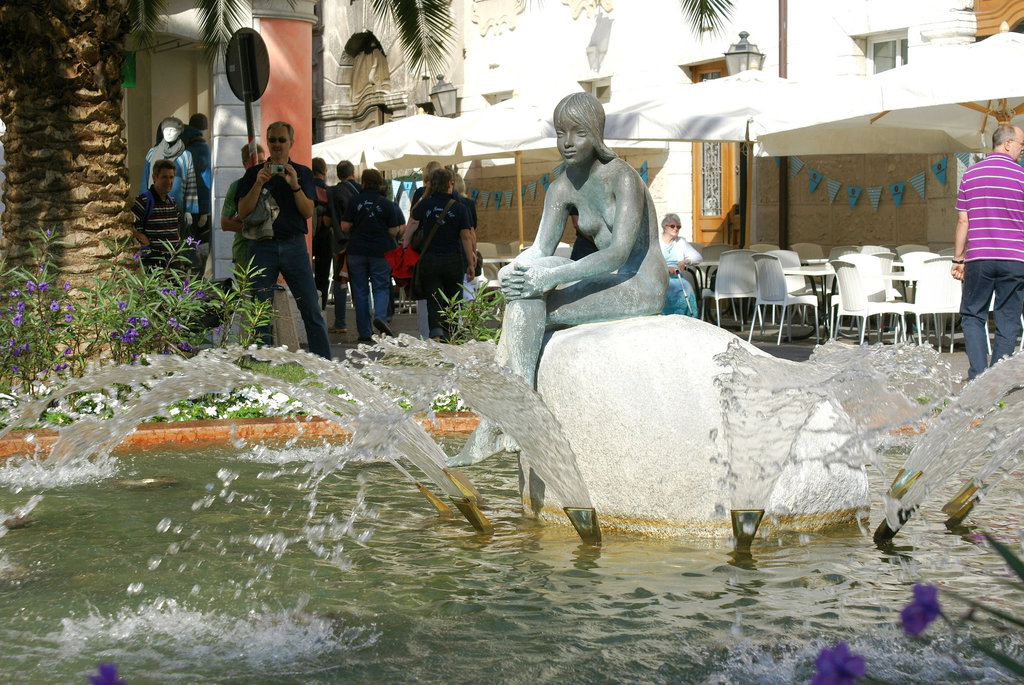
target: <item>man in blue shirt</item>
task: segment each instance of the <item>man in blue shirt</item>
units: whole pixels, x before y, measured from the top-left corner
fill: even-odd
[[[331,360],[330,342],[318,302],[318,296],[306,244],[307,220],[313,215],[315,191],[312,170],[288,158],[294,139],[294,130],[288,122],[274,122],[268,126],[266,140],[270,158],[265,164],[249,168],[239,183],[236,193],[239,218],[243,219],[256,208],[260,195],[266,193],[273,197],[280,210],[273,224],[273,238],[259,241],[249,240],[249,251],[253,267],[263,271],[254,279],[254,296],[268,302],[273,296],[273,289],[279,274],[283,276],[295,300],[304,324],[310,352]],[[260,333],[263,344],[271,344],[271,329],[267,325]]]

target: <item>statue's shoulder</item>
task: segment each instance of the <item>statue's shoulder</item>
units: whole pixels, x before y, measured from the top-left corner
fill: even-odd
[[[616,157],[601,166],[599,173],[606,183],[610,183],[622,187],[633,187],[642,185],[642,180],[636,170],[627,162],[621,158]]]

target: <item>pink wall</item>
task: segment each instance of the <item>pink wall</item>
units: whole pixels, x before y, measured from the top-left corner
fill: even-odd
[[[271,18],[261,18],[259,31],[267,47],[269,57],[270,73],[267,88],[260,100],[260,140],[265,139],[266,127],[270,122],[287,121],[295,128],[295,137],[290,157],[295,161],[309,167],[311,163],[312,123],[312,25],[306,21]],[[307,236],[307,248],[311,251],[311,231]]]

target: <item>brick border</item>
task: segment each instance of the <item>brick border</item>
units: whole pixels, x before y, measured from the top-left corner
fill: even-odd
[[[347,440],[351,432],[337,424],[319,417],[272,417],[268,418],[162,422],[141,424],[116,447],[115,451],[135,449],[164,444],[176,443],[196,447],[225,442],[230,439],[240,439],[258,442],[290,439],[299,436],[310,439],[330,437]],[[0,439],[0,462],[16,455],[46,454],[58,437],[57,431],[52,429],[15,430]],[[467,434],[475,428],[478,418],[476,414],[469,412],[437,412],[433,422],[421,415],[418,420],[430,434]]]

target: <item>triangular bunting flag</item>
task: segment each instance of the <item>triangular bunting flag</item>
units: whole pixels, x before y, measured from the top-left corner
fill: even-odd
[[[809,193],[813,194],[820,183],[823,174],[808,167],[808,173],[809,179],[808,183]]]
[[[829,203],[832,204],[839,191],[841,185],[839,182],[832,179],[826,178],[826,186],[828,191]]]
[[[502,195],[501,191],[494,191],[493,196],[494,204],[496,210],[500,209]]]
[[[645,185],[648,184],[648,165],[646,161],[642,163],[642,164],[638,172]]]
[[[867,192],[874,211],[878,212],[877,211],[882,190],[882,187],[868,187]]]
[[[484,191],[480,191],[480,195],[481,203],[485,209],[490,205],[491,192],[487,190],[482,190]]]
[[[469,191],[469,196],[471,200],[475,203],[480,193],[478,189],[472,187]]]
[[[804,162],[798,157],[792,156],[794,157],[790,157],[790,177],[794,178],[804,166]]]
[[[959,163],[965,168],[971,165],[971,153],[956,153],[955,155]]]
[[[540,181],[543,188],[545,192],[547,192],[550,182],[551,177],[549,173],[546,173],[541,176]]]
[[[507,208],[511,207],[513,196],[513,190],[508,190],[504,192],[505,204]]]
[[[523,202],[525,202],[525,198],[527,190],[527,188],[524,184],[524,186],[521,186],[521,191],[520,195]]]
[[[530,182],[527,186],[530,196],[531,201],[536,199],[537,181],[535,180]]]
[[[894,205],[898,208],[900,204],[905,186],[904,181],[888,185],[889,191],[893,199]]]
[[[931,166],[931,169],[942,185],[946,185],[946,171],[949,158],[945,157],[940,160]]]
[[[922,171],[909,178],[908,181],[915,190],[921,199],[925,199],[925,172]]]
[[[775,156],[773,159],[777,168],[780,167],[780,158],[779,156]]]
[[[552,171],[552,176],[557,176],[561,174],[564,170],[566,165],[565,162],[560,162]]]
[[[847,188],[848,203],[851,210],[852,210],[858,199],[860,194],[861,194],[862,188],[857,186],[852,186],[848,185]]]
[[[401,197],[403,185],[401,181],[397,180],[392,180],[391,183],[392,194],[392,198],[395,203],[399,202]]]
[[[405,193],[411,196],[413,192],[415,185],[415,181],[403,181],[402,183]]]

